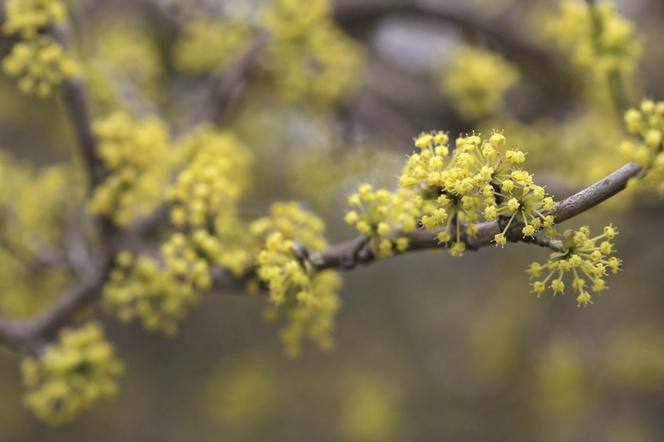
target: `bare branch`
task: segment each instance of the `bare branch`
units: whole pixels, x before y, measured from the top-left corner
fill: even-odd
[[[48,335],[57,330],[69,321],[68,320],[83,307],[89,304],[97,299],[101,293],[103,286],[112,267],[112,260],[108,257],[102,257],[70,291],[62,295],[54,305],[41,315],[31,320],[27,326],[29,336],[43,336]]]

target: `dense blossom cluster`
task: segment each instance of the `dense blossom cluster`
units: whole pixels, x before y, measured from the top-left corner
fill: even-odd
[[[8,34],[13,34],[18,33],[23,39],[30,39],[35,37],[38,31],[51,24],[58,25],[64,22],[66,15],[66,9],[64,3],[60,0],[6,0],[5,5],[6,20],[3,27],[3,31]]]
[[[620,150],[625,158],[642,166],[646,181],[656,187],[660,192],[664,192],[664,102],[655,102],[651,100],[644,100],[639,109],[629,109],[625,114],[625,122],[627,130],[630,134],[637,136],[639,140],[627,140],[620,144]]]
[[[562,3],[560,16],[550,23],[549,31],[560,47],[570,52],[573,60],[577,65],[592,72],[605,73],[609,71],[632,71],[642,51],[642,44],[632,24],[619,15],[612,4],[606,3],[591,5],[575,0],[568,0]]]
[[[474,236],[475,225],[482,217],[487,221],[494,221],[501,217],[507,220],[502,232],[495,236],[495,241],[499,246],[507,242],[506,233],[515,219],[523,224],[522,235],[531,237],[543,227],[553,226],[553,217],[544,214],[553,208],[553,199],[545,194],[544,188],[534,183],[531,174],[520,167],[525,161],[525,153],[517,149],[505,149],[505,136],[495,132],[485,140],[477,134],[457,138],[454,151],[450,153],[447,136],[442,132],[420,135],[414,143],[422,151],[410,156],[400,179],[401,186],[416,191],[422,198],[422,225],[428,229],[443,228],[437,236],[441,242],[455,241],[451,250],[453,254],[462,254],[465,248],[461,238],[461,225],[467,224],[467,235]]]
[[[612,241],[618,233],[616,228],[610,225],[605,227],[602,234],[592,237],[589,228],[585,226],[575,231],[569,230],[563,233],[559,251],[551,253],[547,262],[543,264],[535,262],[530,265],[528,271],[534,281],[531,285],[533,292],[539,295],[549,289],[555,294],[564,292],[566,285],[565,280],[571,279],[571,286],[577,293],[577,302],[581,307],[593,302],[590,291],[597,293],[606,290],[605,279],[607,272],[617,273],[621,266],[621,259],[611,255],[615,252]]]
[[[183,162],[187,165],[179,174],[168,192],[168,197],[173,205],[171,219],[176,227],[206,228],[214,224],[229,208],[233,207],[238,198],[246,191],[249,183],[249,171],[252,161],[251,153],[235,136],[227,132],[219,132],[210,127],[202,127],[190,133],[182,143]]]
[[[516,68],[497,54],[487,50],[466,47],[460,50],[453,59],[450,66],[443,71],[440,84],[442,89],[451,99],[453,104],[464,118],[475,119],[489,115],[499,110],[505,92],[520,78]]]
[[[329,105],[341,100],[356,89],[362,76],[360,51],[356,45],[338,29],[331,19],[331,6],[329,0],[314,0],[305,2],[301,0],[273,0],[270,7],[264,14],[265,27],[272,35],[274,40],[268,49],[268,63],[271,77],[280,96],[287,102],[306,100],[322,105]]]
[[[80,67],[67,53],[64,49],[49,36],[39,34],[39,31],[50,25],[59,25],[64,21],[66,14],[66,8],[60,0],[8,0],[6,6],[6,19],[2,30],[7,34],[19,34],[23,40],[15,44],[10,53],[3,59],[3,68],[8,75],[18,78],[19,89],[24,93],[45,97],[51,94],[52,90],[66,79],[76,78],[80,73]]]
[[[219,266],[226,268],[237,276],[243,276],[253,259],[250,240],[236,213],[235,202],[248,186],[248,173],[252,158],[245,146],[231,134],[216,131],[210,127],[200,127],[188,135],[181,143],[174,161],[185,164],[166,194],[172,206],[171,220],[178,231],[161,247],[161,258],[124,252],[119,255],[118,262],[104,291],[105,305],[123,321],[139,320],[147,329],[172,334],[191,307],[198,302],[201,293],[212,286],[212,267]]]
[[[288,354],[295,357],[299,354],[303,340],[306,336],[325,348],[332,344],[331,335],[334,323],[334,318],[340,305],[337,292],[341,285],[341,279],[336,272],[330,271],[317,272],[307,255],[300,254],[300,249],[310,251],[319,251],[327,246],[324,236],[324,224],[319,218],[303,209],[297,203],[276,203],[271,207],[270,216],[256,220],[250,227],[252,235],[257,238],[264,238],[257,259],[257,273],[259,278],[269,288],[269,305],[267,313],[270,318],[283,314],[287,317],[288,322],[281,335]]]
[[[192,232],[194,240],[198,240],[210,264],[221,265],[237,276],[243,275],[251,264],[252,258],[247,230],[238,214],[237,201],[248,189],[250,181],[250,171],[253,160],[251,153],[244,144],[231,133],[217,131],[210,127],[201,127],[188,135],[182,144],[182,154],[186,167],[182,170],[169,190],[168,197],[172,205],[171,219],[176,228]]]
[[[50,95],[54,87],[58,86],[63,80],[77,77],[80,72],[80,67],[66,52],[61,46],[46,38],[40,38],[15,44],[11,52],[3,61],[3,68],[8,75],[18,78],[18,87],[23,93],[36,95],[40,97],[45,97]]]
[[[125,113],[119,112],[95,121],[93,129],[99,140],[98,152],[109,172],[104,182],[97,188],[88,208],[94,213],[107,215],[120,225],[125,225],[139,217],[149,214],[162,200],[169,173],[171,157],[168,131],[164,124],[156,118],[150,118],[140,121],[134,119]]]
[[[52,424],[61,424],[74,418],[99,399],[111,396],[116,392],[116,379],[123,370],[122,364],[117,360],[112,347],[105,339],[101,326],[96,323],[89,323],[76,329],[66,329],[60,332],[58,341],[47,346],[43,353],[37,357],[29,357],[24,360],[21,368],[27,392],[25,398],[26,405],[31,408],[39,418]]]
[[[482,219],[488,221],[505,220],[502,232],[496,235],[494,239],[499,246],[507,243],[506,233],[515,220],[523,224],[522,233],[524,237],[531,237],[542,228],[550,229],[554,221],[552,216],[545,214],[553,208],[553,199],[545,194],[544,188],[534,183],[531,174],[520,167],[525,161],[525,153],[517,149],[505,149],[505,136],[495,132],[486,139],[474,134],[457,138],[455,149],[451,152],[448,135],[441,131],[421,134],[415,141],[415,146],[421,150],[409,157],[399,180],[400,190],[392,196],[386,190],[373,195],[370,187],[363,186],[358,193],[350,198],[351,205],[358,206],[363,202],[371,201],[361,216],[354,210],[347,214],[346,221],[355,225],[364,235],[377,234],[379,238],[386,238],[398,231],[410,231],[416,226],[431,230],[438,230],[438,238],[441,243],[451,243],[451,254],[460,256],[465,250],[464,235],[475,236],[476,224]],[[397,201],[397,205],[390,208],[382,201]],[[386,218],[399,219],[397,225]],[[385,255],[380,249],[381,239],[378,251],[380,255]]]
[[[370,237],[372,242],[372,248],[382,257],[390,256],[395,252],[403,252],[409,247],[409,239],[405,236],[393,238],[393,232],[407,233],[417,229],[417,216],[419,212],[419,200],[414,198],[407,192],[400,192],[394,193],[384,188],[374,189],[370,184],[362,184],[357,191],[348,197],[348,203],[353,209],[346,213],[345,221],[358,229],[361,233]]]
[[[178,41],[174,48],[174,63],[181,71],[191,73],[206,73],[218,70],[222,70],[245,50],[251,38],[252,30],[246,22],[228,19],[222,20],[216,20],[209,17],[197,17],[186,22],[182,30]]]
[[[137,320],[148,330],[161,332],[171,335],[175,333],[179,324],[191,307],[198,303],[201,290],[210,289],[212,282],[209,264],[199,251],[200,240],[192,239],[180,234],[175,234],[162,246],[163,262],[149,256],[135,256],[129,252],[122,252],[117,259],[117,264],[111,273],[110,280],[105,286],[103,295],[106,308],[115,313],[120,320],[126,322]]]

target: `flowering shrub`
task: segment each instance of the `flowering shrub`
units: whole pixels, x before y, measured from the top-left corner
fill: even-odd
[[[446,130],[423,131],[413,139],[414,147],[390,185],[379,186],[366,177],[345,194],[348,207],[343,220],[357,232],[356,238],[333,245],[326,237],[326,222],[300,202],[265,202],[257,193],[271,197],[293,189],[276,171],[282,163],[307,169],[298,174],[297,184],[313,197],[325,193],[320,184],[343,178],[352,162],[330,165],[331,154],[319,165],[290,145],[316,144],[317,126],[329,121],[332,144],[358,139],[367,145],[366,126],[392,126],[389,100],[375,100],[370,92],[354,97],[365,77],[364,51],[343,29],[344,13],[327,0],[269,0],[249,20],[211,10],[171,17],[177,31],[159,39],[157,30],[119,22],[91,31],[97,39],[72,42],[64,3],[54,0],[7,0],[4,32],[13,39],[2,66],[23,93],[45,97],[64,92],[57,104],[67,107],[80,150],[54,153],[69,162],[35,169],[9,155],[0,154],[0,312],[26,323],[0,320],[0,342],[27,354],[22,365],[27,406],[43,421],[58,425],[72,419],[98,399],[113,395],[122,367],[98,322],[68,329],[76,314],[96,301],[121,322],[137,322],[147,330],[172,335],[206,293],[226,289],[263,295],[265,318],[284,322],[280,334],[287,355],[298,356],[307,340],[324,349],[331,348],[342,283],[339,272],[417,250],[446,248],[455,258],[486,246],[524,243],[546,248],[549,260],[530,264],[531,292],[561,294],[571,287],[579,306],[589,306],[607,287],[606,276],[622,269],[613,241],[619,232],[610,224],[594,237],[587,226],[559,231],[557,225],[589,210],[636,180],[664,192],[664,103],[647,100],[623,113],[627,139],[617,146],[623,127],[605,110],[573,113],[574,123],[544,120],[496,116],[506,92],[527,72],[478,44],[458,50],[439,81],[455,112],[450,121],[466,121],[453,127],[463,133],[452,140]],[[591,2],[564,2],[560,16],[550,21],[549,32],[580,68],[608,79],[609,91],[622,114],[628,95],[621,82],[633,71],[643,46],[634,26],[617,14],[613,6]],[[599,182],[556,203],[542,176],[555,162],[584,181],[601,178]],[[375,121],[348,122],[365,105],[377,111]],[[613,170],[618,151],[630,162]],[[591,156],[612,157],[599,166],[591,163]],[[467,122],[481,119],[484,127],[466,127]],[[381,167],[368,160],[361,172]],[[352,13],[350,22],[361,19],[366,10]],[[517,50],[532,54],[522,42]],[[255,88],[258,79],[268,86]]]

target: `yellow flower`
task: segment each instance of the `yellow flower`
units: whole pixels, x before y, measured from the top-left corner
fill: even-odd
[[[605,226],[603,234],[594,237],[590,237],[590,230],[586,225],[575,231],[568,231],[564,232],[561,244],[561,249],[550,254],[547,264],[532,263],[528,271],[539,287],[543,287],[551,280],[550,286],[554,294],[564,292],[565,287],[564,278],[570,274],[572,288],[578,292],[577,300],[580,306],[591,303],[591,296],[585,288],[589,285],[592,292],[599,292],[605,290],[606,267],[610,268],[615,273],[620,269],[620,260],[615,257],[607,256],[614,252],[611,240],[618,234],[614,226]],[[544,269],[549,271],[541,280]]]
[[[118,225],[126,225],[139,217],[148,215],[163,201],[171,164],[170,142],[166,126],[159,120],[153,117],[138,122],[125,113],[118,112],[94,122],[93,129],[99,140],[98,153],[110,173],[102,184],[98,186],[89,204],[89,209],[92,213],[110,216]]]
[[[25,403],[35,414],[40,419],[53,425],[57,425],[72,420],[98,400],[114,395],[116,390],[116,378],[123,372],[123,366],[116,358],[112,347],[105,339],[101,326],[97,323],[89,323],[76,329],[65,329],[60,332],[57,342],[48,345],[40,357],[29,357],[23,360],[21,367],[26,390]]]
[[[36,37],[38,31],[52,24],[59,25],[63,23],[66,17],[66,8],[62,1],[58,0],[7,0],[5,6],[6,19],[2,30],[7,34],[13,34],[18,33],[23,39],[31,39]]]
[[[19,90],[26,94],[36,95],[43,98],[49,96],[55,87],[59,86],[64,80],[75,78],[80,74],[80,67],[66,52],[62,47],[45,36],[37,39],[21,42],[14,45],[10,54],[3,59],[3,69],[9,76],[17,78]]]

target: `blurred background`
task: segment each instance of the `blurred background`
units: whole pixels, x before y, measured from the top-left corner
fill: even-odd
[[[21,404],[22,388],[15,354],[0,349],[0,441],[368,441],[589,441],[664,441],[664,307],[661,272],[664,259],[664,213],[659,195],[632,190],[569,222],[570,227],[587,224],[596,230],[611,222],[622,228],[616,244],[625,269],[608,280],[609,291],[594,298],[594,305],[580,310],[572,295],[537,297],[529,292],[527,264],[546,259],[546,251],[523,244],[468,253],[462,259],[435,252],[410,254],[345,273],[333,350],[323,351],[311,346],[295,361],[285,357],[274,324],[262,320],[263,298],[226,291],[206,296],[173,338],[165,338],[102,315],[107,331],[126,367],[117,398],[99,403],[73,423],[54,429],[38,423]],[[549,26],[560,13],[560,2],[547,0],[447,0],[411,2],[372,0],[336,0],[328,16],[348,47],[331,64],[354,57],[351,75],[341,81],[343,97],[308,100],[279,97],[267,66],[258,66],[219,123],[235,131],[256,155],[253,190],[240,207],[249,216],[259,216],[276,200],[299,200],[326,220],[331,244],[356,235],[343,221],[347,196],[360,182],[393,186],[405,156],[412,151],[412,138],[422,130],[443,129],[452,134],[503,129],[509,144],[527,151],[529,168],[560,199],[623,164],[617,146],[623,138],[621,115],[613,108],[605,79],[571,60]],[[95,112],[122,105],[137,115],[160,115],[176,135],[186,128],[192,112],[209,98],[201,87],[212,75],[201,58],[225,49],[212,47],[195,56],[184,31],[192,16],[255,23],[263,0],[70,0],[75,49],[97,77]],[[18,94],[13,80],[4,76],[0,82],[0,147],[26,163],[42,166],[70,160],[76,142],[59,99],[42,100]],[[615,6],[640,36],[642,54],[624,76],[629,103],[637,104],[641,97],[664,98],[663,2],[656,0],[621,0]],[[478,100],[464,83],[479,78],[478,94],[497,93],[496,99]],[[496,58],[483,62],[462,60],[474,50]],[[294,79],[319,88],[311,78]]]

